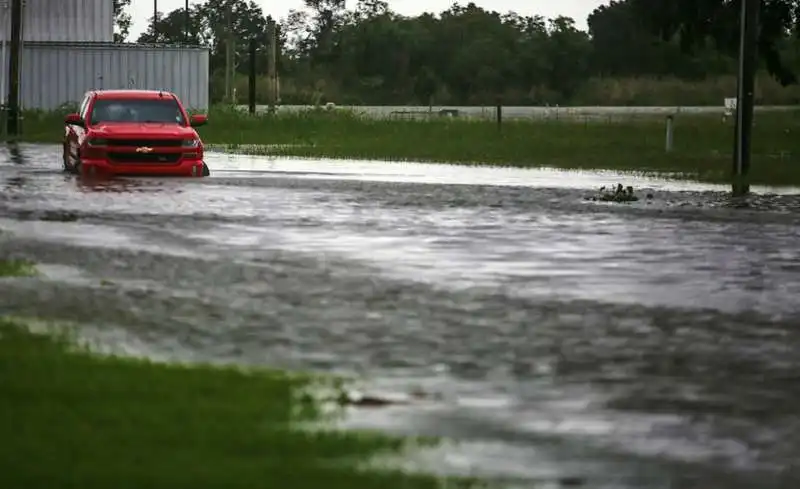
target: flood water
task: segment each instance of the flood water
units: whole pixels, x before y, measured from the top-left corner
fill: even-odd
[[[215,154],[207,159],[213,175],[205,179],[126,179],[89,183],[61,173],[60,146],[26,146],[0,152],[0,257],[30,258],[40,264],[43,277],[0,280],[0,313],[77,321],[83,335],[113,350],[161,359],[235,362],[359,375],[369,391],[396,397],[420,390],[432,397],[405,405],[355,410],[343,425],[449,437],[454,443],[395,462],[423,470],[483,476],[514,488],[569,487],[647,489],[800,488],[800,189],[761,189],[746,201],[731,200],[723,187],[595,173],[498,169],[424,164],[276,159]],[[620,182],[654,196],[627,205],[587,201],[597,187]]]

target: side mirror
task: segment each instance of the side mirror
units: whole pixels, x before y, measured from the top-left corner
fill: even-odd
[[[208,120],[208,116],[204,114],[196,114],[190,116],[190,127],[197,127],[202,126],[206,124]]]
[[[65,118],[65,124],[70,125],[76,125],[80,127],[84,127],[85,125],[83,120],[80,115],[81,114],[75,113],[70,113]]]

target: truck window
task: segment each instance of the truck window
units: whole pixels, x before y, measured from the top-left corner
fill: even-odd
[[[181,109],[173,98],[155,99],[104,99],[95,99],[90,120],[91,125],[106,122],[116,122],[161,123],[187,125]]]

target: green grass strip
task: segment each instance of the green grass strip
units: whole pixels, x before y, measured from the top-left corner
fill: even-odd
[[[0,259],[0,277],[27,277],[36,275],[36,269],[33,263],[23,260],[6,260]]]

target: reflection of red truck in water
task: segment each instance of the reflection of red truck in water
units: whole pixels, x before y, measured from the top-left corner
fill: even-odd
[[[175,94],[164,91],[138,90],[100,90],[87,92],[81,104],[79,113],[66,115],[63,148],[63,170],[83,175],[103,174],[108,175],[145,175],[208,176],[210,171],[203,160],[204,154],[203,143],[194,128],[207,123],[207,115],[189,115]]]

